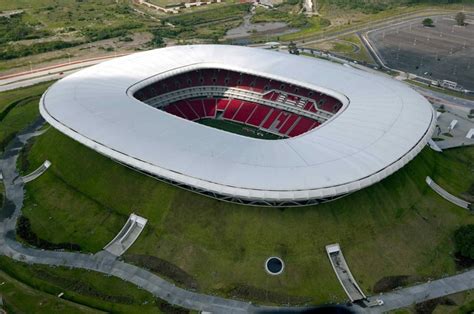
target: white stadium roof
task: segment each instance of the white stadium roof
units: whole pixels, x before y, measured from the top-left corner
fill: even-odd
[[[420,95],[402,83],[388,77],[371,73],[321,60],[254,48],[218,45],[201,45],[197,46],[179,46],[142,52],[108,61],[77,72],[57,82],[43,95],[40,105],[41,114],[55,128],[96,151],[134,168],[187,187],[228,198],[272,204],[303,204],[309,200],[328,199],[366,187],[388,176],[409,162],[426,144],[435,126],[435,116],[431,105]],[[137,100],[132,95],[138,89],[173,73],[208,67],[240,71],[277,79],[333,95],[344,103],[344,107],[331,119],[313,130],[293,138],[277,140],[265,140],[246,137],[209,127],[171,115]]]

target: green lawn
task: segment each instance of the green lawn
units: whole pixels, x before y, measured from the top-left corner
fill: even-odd
[[[424,182],[425,175],[430,175],[445,188],[456,194],[467,191],[474,181],[473,167],[474,148],[455,149],[438,154],[427,148],[412,162],[403,169],[380,183],[334,202],[312,207],[280,209],[248,207],[220,202],[176,188],[136,173],[101,156],[51,129],[36,141],[30,154],[31,170],[48,158],[53,164],[45,175],[28,185],[28,197],[24,213],[31,219],[33,228],[38,235],[52,242],[73,242],[92,252],[99,250],[119,231],[128,214],[133,211],[149,219],[149,225],[128,253],[156,256],[177,266],[197,280],[200,291],[228,296],[244,294],[244,289],[262,289],[267,291],[264,297],[254,296],[259,302],[280,302],[287,299],[295,303],[303,300],[318,303],[344,300],[345,296],[334,275],[324,250],[326,244],[339,242],[354,274],[365,291],[370,294],[375,283],[385,276],[400,275],[419,275],[433,278],[456,272],[452,254],[451,233],[460,225],[474,222],[474,216],[447,202],[429,189]],[[271,278],[262,270],[265,257],[275,254],[282,256],[287,266],[283,275]]]
[[[39,111],[38,106],[40,97],[43,91],[53,83],[49,82],[29,87],[0,93],[0,153],[4,147],[18,131],[22,130],[25,127],[39,115]]]
[[[270,140],[281,139],[282,137],[275,134],[270,133],[248,125],[244,125],[236,122],[226,120],[208,119],[201,119],[198,123],[215,128],[229,132],[249,137],[261,139],[266,139]]]
[[[70,269],[59,267],[51,267],[39,265],[29,265],[14,261],[1,255],[0,260],[0,280],[2,280],[2,272],[8,274],[5,287],[0,285],[0,291],[3,295],[7,304],[12,306],[12,313],[88,313],[101,311],[117,313],[161,313],[160,307],[163,306],[161,302],[156,300],[151,294],[135,286],[120,279],[95,272],[75,269]],[[61,298],[73,302],[66,302],[55,297],[61,292],[65,293]]]
[[[0,271],[0,280],[3,284],[0,287],[0,293],[3,299],[5,309],[12,313],[42,313],[46,314],[55,313],[100,313],[100,311],[59,298],[32,288],[20,282],[2,271]]]

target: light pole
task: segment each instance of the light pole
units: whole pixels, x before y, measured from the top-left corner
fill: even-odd
[[[68,64],[72,63],[71,62],[71,57],[70,53],[67,53],[68,59]]]
[[[29,61],[30,67],[30,73],[33,72],[32,63],[33,62]]]

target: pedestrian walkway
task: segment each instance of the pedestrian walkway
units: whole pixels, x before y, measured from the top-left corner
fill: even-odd
[[[113,240],[104,247],[104,250],[110,253],[115,256],[121,256],[136,240],[143,230],[148,220],[133,213],[129,217],[127,221],[120,231]]]
[[[426,182],[434,191],[447,200],[452,203],[460,207],[467,209],[471,209],[472,204],[457,197],[451,194],[445,190],[441,187],[428,176],[426,178]]]

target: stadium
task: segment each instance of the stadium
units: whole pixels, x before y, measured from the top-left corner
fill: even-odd
[[[99,64],[66,77],[49,88],[40,101],[40,112],[49,124],[71,138],[120,163],[156,178],[204,195],[226,201],[258,206],[298,206],[316,204],[343,196],[378,182],[404,166],[422,150],[435,128],[435,114],[429,102],[410,88],[388,77],[317,59],[299,57],[261,49],[218,45],[174,46],[173,47],[138,53]]]

